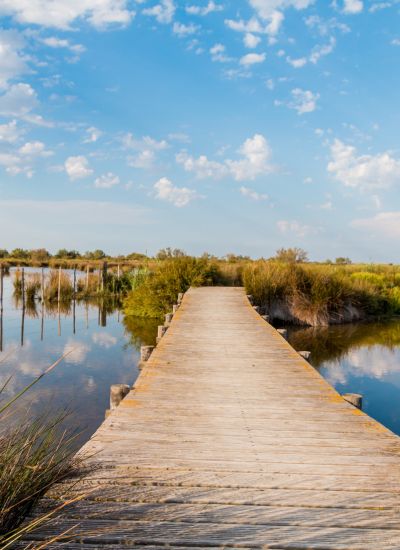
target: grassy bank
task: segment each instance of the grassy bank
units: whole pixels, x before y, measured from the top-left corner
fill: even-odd
[[[255,303],[261,307],[272,319],[304,325],[318,326],[355,321],[372,317],[396,314],[400,313],[400,269],[396,266],[382,266],[350,265],[340,266],[305,263],[299,264],[270,261],[260,261],[247,264],[243,274],[243,280],[247,293],[253,295]]]

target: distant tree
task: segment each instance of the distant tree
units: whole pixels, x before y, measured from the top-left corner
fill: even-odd
[[[42,248],[38,249],[34,249],[29,251],[29,255],[31,260],[39,262],[46,261],[50,258],[50,254],[49,253],[46,249]]]
[[[8,251],[5,249],[0,249],[0,258],[7,258],[9,255]]]
[[[59,250],[58,251],[55,256],[56,258],[63,259],[73,259],[80,258],[81,254],[76,250],[68,250],[64,248]]]
[[[126,259],[129,260],[143,260],[147,259],[147,257],[146,255],[141,253],[134,252],[125,256]]]
[[[304,250],[300,248],[295,247],[291,248],[286,248],[288,249],[282,248],[277,250],[275,255],[273,259],[283,262],[288,263],[302,263],[308,261],[308,253]]]
[[[250,256],[236,255],[232,253],[228,253],[225,257],[226,261],[230,263],[234,263],[244,261],[248,261],[250,260]]]
[[[87,251],[85,254],[85,258],[93,260],[98,260],[102,259],[106,257],[106,255],[104,251],[100,249],[97,249],[93,251]]]
[[[333,263],[332,260],[328,259],[326,259],[324,263],[327,264],[332,264]]]
[[[29,251],[19,248],[15,248],[17,249],[12,250],[10,254],[11,257],[21,259],[28,259],[30,255]]]
[[[339,265],[347,265],[352,263],[351,259],[347,257],[339,257],[335,259],[335,263]]]
[[[169,258],[174,258],[185,257],[188,255],[183,250],[179,249],[173,249],[169,247],[168,248],[162,249],[157,253],[156,257],[157,259],[162,260]]]

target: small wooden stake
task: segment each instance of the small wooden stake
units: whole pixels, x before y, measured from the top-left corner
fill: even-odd
[[[348,402],[355,407],[361,410],[362,410],[362,399],[363,399],[361,394],[349,393],[342,395],[343,399]]]
[[[287,330],[285,329],[277,329],[277,331],[283,338],[287,340]]]
[[[61,266],[59,266],[58,275],[58,303],[60,303],[61,295]]]
[[[141,346],[140,350],[141,356],[141,362],[147,362],[150,357],[154,349],[154,346],[150,345],[148,346]]]
[[[174,314],[178,311],[179,307],[179,306],[178,304],[174,304],[173,307],[173,314]]]
[[[173,314],[171,313],[169,313],[165,315],[165,324],[167,327],[171,323],[173,316]]]
[[[305,359],[306,361],[310,361],[311,353],[310,351],[298,351],[299,355]]]
[[[253,306],[253,308],[258,314],[260,311],[260,307],[258,306]]]
[[[117,408],[121,402],[128,394],[130,390],[130,386],[126,384],[113,384],[110,389],[110,409],[113,410]]]
[[[178,299],[177,300],[178,304],[182,304],[181,303],[183,299],[184,294],[183,293],[179,293],[178,295]]]
[[[248,296],[247,294],[247,298],[252,305],[253,303],[253,296],[249,294]]]

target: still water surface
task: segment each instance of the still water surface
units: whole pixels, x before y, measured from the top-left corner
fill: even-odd
[[[73,350],[67,358],[27,393],[20,404],[17,418],[66,409],[72,412],[66,422],[67,426],[83,430],[77,441],[77,447],[88,439],[102,421],[109,404],[109,389],[111,384],[120,383],[133,384],[138,374],[137,366],[140,346],[144,344],[154,344],[158,321],[124,318],[116,303],[71,303],[57,311],[57,304],[50,312],[46,307],[42,315],[41,304],[26,309],[24,319],[21,305],[13,298],[13,273],[4,278],[3,318],[0,322],[0,387],[10,375],[11,381],[3,398],[12,396],[28,384],[66,351]],[[364,398],[364,410],[400,436],[400,319],[394,319],[386,322],[337,326],[326,328],[298,328],[288,327],[289,341],[298,350],[312,351],[312,365],[341,393],[361,393]]]
[[[83,432],[77,440],[78,446],[88,439],[102,421],[109,404],[109,385],[116,383],[133,384],[138,374],[137,366],[141,344],[154,344],[157,321],[145,321],[133,318],[125,319],[115,303],[106,304],[101,302],[89,304],[84,302],[62,306],[59,316],[56,303],[51,311],[45,308],[42,316],[41,303],[26,308],[24,319],[21,304],[16,301],[13,295],[13,285],[14,269],[9,276],[4,277],[3,317],[0,339],[0,387],[10,375],[11,380],[2,399],[11,397],[27,385],[57,359],[68,351],[72,350],[68,356],[25,395],[18,408],[18,419],[49,411],[58,411],[68,409],[71,413],[66,422],[67,426],[76,428]]]
[[[400,436],[400,318],[391,320],[371,323],[363,323],[335,326],[324,328],[288,328],[289,341],[296,350],[311,350],[311,364],[341,393],[359,393],[363,395],[363,410]]]

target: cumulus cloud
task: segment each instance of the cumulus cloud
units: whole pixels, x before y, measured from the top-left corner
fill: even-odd
[[[144,9],[142,13],[146,15],[155,17],[158,22],[163,24],[167,24],[172,22],[176,9],[176,7],[173,0],[161,0],[161,2],[150,8]]]
[[[2,124],[0,126],[0,142],[14,143],[18,140],[21,135],[21,131],[18,127],[16,120],[13,120],[8,123]]]
[[[248,187],[242,186],[241,186],[239,190],[242,195],[251,199],[255,201],[263,201],[268,200],[268,195],[266,194],[261,194],[256,191],[255,190]]]
[[[296,88],[291,91],[292,99],[287,105],[290,108],[296,110],[299,115],[312,112],[317,108],[317,102],[320,97],[318,93],[314,93],[308,90],[303,90],[299,88]]]
[[[160,200],[172,203],[175,207],[184,207],[192,201],[200,197],[197,192],[191,189],[184,187],[178,187],[174,185],[167,177],[163,177],[154,184],[155,194],[156,198]]]
[[[136,154],[128,156],[127,161],[128,165],[135,168],[148,169],[152,167],[156,159],[156,153],[169,147],[168,141],[164,140],[157,141],[149,136],[145,136],[139,139],[135,138],[131,133],[127,133],[122,138],[122,144],[125,149],[136,151]]]
[[[68,354],[65,359],[65,363],[71,364],[78,365],[83,363],[91,349],[91,347],[86,343],[82,341],[77,341],[70,338],[65,345],[63,351],[63,355]]]
[[[84,178],[89,176],[94,172],[89,166],[88,159],[84,156],[71,156],[66,159],[64,166],[66,172],[71,180],[75,180]]]
[[[32,110],[38,106],[37,94],[29,84],[21,83],[11,85],[8,89],[0,98],[0,115],[5,116],[12,116],[20,118],[29,114]]]
[[[225,22],[226,26],[232,30],[243,33],[255,35],[261,34],[268,35],[271,41],[277,35],[284,20],[284,15],[278,11],[273,11],[262,24],[257,17],[253,17],[246,21],[241,19],[237,20],[227,19]]]
[[[232,61],[231,57],[227,56],[226,52],[226,48],[223,44],[219,43],[216,44],[210,48],[211,59],[213,62],[217,62],[224,63]]]
[[[97,128],[92,126],[92,127],[87,128],[86,131],[87,137],[85,138],[84,143],[92,143],[97,142],[99,138],[103,135],[103,132]]]
[[[249,4],[254,8],[257,13],[261,18],[266,19],[270,18],[273,13],[277,10],[282,10],[293,7],[297,10],[302,10],[307,8],[315,2],[315,0],[249,0]]]
[[[195,5],[189,6],[186,7],[185,10],[188,14],[193,15],[205,16],[211,13],[221,11],[224,9],[222,5],[218,4],[217,4],[212,0],[210,0],[206,6],[199,6]]]
[[[175,22],[173,25],[173,33],[180,37],[184,37],[189,36],[194,34],[199,30],[199,26],[195,25],[192,23],[186,25],[186,24]]]
[[[364,7],[363,2],[362,0],[344,0],[343,3],[343,9],[342,11],[347,14],[356,14],[362,12]]]
[[[26,61],[26,58],[22,52],[25,42],[21,34],[14,30],[0,30],[0,88],[5,88],[7,85],[9,80],[13,79],[29,71]]]
[[[353,220],[350,225],[354,228],[359,229],[365,232],[369,235],[375,233],[377,233],[385,237],[398,240],[400,237],[400,211],[392,211],[390,212],[381,212],[370,218],[358,219]]]
[[[379,153],[375,155],[358,155],[355,147],[344,144],[341,140],[337,139],[332,143],[330,150],[332,156],[327,168],[330,173],[339,181],[348,187],[364,189],[383,188],[388,188],[394,183],[400,182],[400,159],[394,158],[390,152]]]
[[[272,153],[268,142],[264,136],[260,134],[256,134],[252,137],[247,139],[241,146],[238,151],[240,158],[236,160],[227,159],[221,162],[210,160],[205,155],[195,158],[184,151],[177,154],[176,161],[183,166],[186,171],[195,173],[196,177],[200,179],[210,178],[215,179],[220,179],[230,175],[237,181],[253,180],[259,176],[268,174],[274,171],[275,168],[271,162]]]
[[[130,22],[134,15],[133,11],[128,10],[128,0],[57,0],[57,3],[52,0],[1,0],[0,5],[0,14],[13,17],[18,23],[25,24],[33,24],[45,27],[52,27],[65,30],[70,29],[72,24],[78,20],[84,20],[96,28],[102,28],[112,25],[126,25]]]
[[[251,53],[244,55],[240,60],[240,64],[244,66],[248,66],[261,63],[265,61],[266,57],[265,53],[260,54],[256,53]]]
[[[252,33],[247,32],[244,36],[243,41],[245,46],[250,49],[256,48],[261,41],[261,38]]]
[[[72,44],[68,39],[62,39],[52,36],[40,39],[41,43],[51,48],[62,48],[67,49],[76,54],[82,53],[85,51],[85,47],[80,44]]]
[[[19,150],[20,155],[27,157],[47,157],[52,155],[54,152],[47,150],[44,143],[40,141],[34,141],[32,142],[28,142],[23,145]]]
[[[95,179],[95,181],[94,185],[96,188],[107,189],[111,188],[119,184],[120,182],[120,178],[116,175],[111,172],[102,175]]]
[[[116,345],[118,341],[116,337],[108,333],[104,333],[102,332],[100,333],[93,333],[92,336],[92,341],[99,346],[108,349]]]

